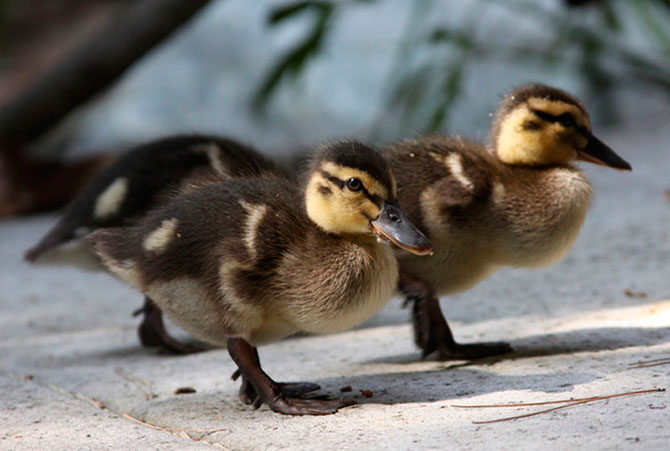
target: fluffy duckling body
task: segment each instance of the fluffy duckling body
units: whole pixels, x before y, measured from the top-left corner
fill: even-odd
[[[294,180],[267,175],[208,184],[172,198],[161,207],[145,216],[135,226],[101,229],[90,236],[93,246],[111,272],[146,294],[174,321],[195,336],[213,344],[226,345],[243,378],[240,394],[243,401],[257,405],[265,401],[275,411],[288,414],[324,414],[333,412],[349,402],[294,398],[261,370],[255,347],[298,332],[329,333],[344,330],[358,324],[381,308],[395,291],[398,274],[397,260],[391,248],[376,238],[381,236],[406,249],[421,255],[431,252],[429,242],[405,218],[395,202],[396,188],[389,166],[375,150],[356,142],[345,142],[325,148],[316,155],[303,190]]]
[[[267,172],[279,173],[279,168],[253,149],[230,139],[199,135],[184,135],[160,139],[141,145],[122,154],[91,181],[67,207],[57,222],[36,245],[27,251],[25,257],[28,261],[36,263],[70,263],[90,269],[104,269],[96,256],[92,255],[87,247],[82,245],[81,237],[96,229],[119,226],[133,222],[182,189],[191,189],[191,180],[208,180],[205,176],[221,181],[236,177],[258,176]],[[144,317],[138,329],[138,334],[143,345],[161,347],[172,352],[181,353],[193,352],[197,349],[177,341],[169,336],[164,326],[161,313],[150,298],[146,297],[144,307],[136,313],[143,313]]]
[[[416,223],[433,237],[434,257],[424,260],[401,257],[404,272],[422,275],[433,282],[434,289],[441,294],[454,294],[467,290],[503,266],[538,267],[554,263],[562,258],[576,239],[588,208],[592,189],[585,175],[574,167],[567,167],[537,170],[532,168],[506,165],[486,150],[471,142],[447,137],[436,137],[404,142],[394,147],[395,155],[390,161],[398,174],[399,194],[410,216],[421,220]],[[411,173],[422,174],[423,189],[412,189]]]
[[[391,146],[386,153],[397,179],[399,199],[411,221],[431,239],[435,255],[418,260],[409,255],[398,255],[402,273],[400,287],[414,302],[415,339],[426,355],[437,350],[442,358],[476,358],[508,352],[511,348],[507,343],[479,343],[464,345],[456,343],[440,310],[437,295],[462,292],[490,275],[502,266],[537,267],[553,264],[566,254],[577,237],[590,202],[591,187],[587,178],[572,162],[581,160],[629,171],[630,166],[592,134],[588,114],[578,101],[562,91],[542,85],[527,85],[513,92],[502,101],[493,127],[491,150],[468,140],[448,137],[430,137],[407,141]]]
[[[267,171],[277,171],[276,166],[254,150],[233,140],[208,136],[193,135],[164,138],[141,145],[122,154],[91,181],[67,207],[57,222],[38,243],[26,252],[25,256],[28,261],[34,262],[47,257],[49,253],[64,244],[75,240],[88,231],[99,228],[119,226],[136,216],[141,215],[158,204],[165,190],[172,189],[195,172],[205,170],[218,174],[221,178],[255,176]]]

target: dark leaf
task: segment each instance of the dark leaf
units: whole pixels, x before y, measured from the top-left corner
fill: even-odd
[[[316,21],[303,39],[292,49],[287,52],[273,67],[270,71],[254,96],[252,103],[253,109],[257,111],[262,110],[266,103],[281,81],[286,76],[294,76],[300,73],[310,58],[315,57],[321,49],[328,26],[333,10],[333,5],[323,2],[305,2],[311,5],[319,4],[318,16]]]
[[[462,83],[463,71],[466,63],[465,56],[454,62],[450,67],[444,80],[442,89],[440,102],[435,110],[434,110],[427,127],[427,132],[433,132],[441,128],[446,121],[449,112],[454,102],[460,93]]]
[[[268,19],[268,23],[272,24],[276,24],[297,14],[309,9],[322,9],[325,7],[330,7],[327,2],[321,1],[301,1],[284,6],[280,6],[272,10]]]
[[[443,27],[439,27],[433,31],[429,37],[429,42],[434,44],[449,43],[454,45],[460,48],[465,49],[472,47],[474,43],[470,33],[460,30],[456,30]]]

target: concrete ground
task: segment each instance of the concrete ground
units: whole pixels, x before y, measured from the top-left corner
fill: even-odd
[[[265,406],[255,412],[237,400],[238,383],[229,378],[235,367],[224,349],[187,356],[167,356],[139,347],[131,311],[140,306],[142,296],[105,274],[91,274],[72,268],[36,268],[21,262],[21,255],[54,221],[53,215],[0,222],[0,449],[511,449],[667,449],[670,445],[670,398],[668,392],[654,392],[590,402],[531,417],[486,424],[478,422],[535,412],[565,404],[506,408],[460,408],[455,406],[540,402],[607,395],[670,387],[670,136],[667,119],[604,133],[602,138],[634,165],[630,174],[588,166],[596,198],[577,243],[563,263],[537,271],[505,269],[465,294],[441,300],[444,311],[460,341],[509,340],[517,351],[507,356],[469,363],[421,360],[412,342],[408,313],[395,298],[383,312],[355,330],[332,336],[291,338],[259,349],[264,368],[274,379],[319,382],[324,392],[357,400],[359,404],[327,417],[289,417],[272,413]],[[196,393],[174,394],[179,387],[192,387]],[[661,365],[639,367],[640,360]],[[339,393],[347,385],[353,391]]]

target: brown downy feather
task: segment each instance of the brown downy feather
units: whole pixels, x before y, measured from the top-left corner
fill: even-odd
[[[187,189],[144,217],[135,225],[101,230],[91,234],[89,238],[98,254],[113,273],[145,293],[179,325],[197,337],[215,344],[223,344],[229,335],[241,337],[253,344],[260,344],[297,332],[321,333],[338,331],[355,325],[376,311],[394,293],[397,274],[397,262],[389,246],[378,242],[365,228],[357,235],[329,232],[316,225],[306,213],[303,198],[312,195],[292,179],[266,175],[206,184],[194,190]],[[352,171],[364,171],[391,191],[393,183],[388,166],[378,155],[366,160],[363,153],[372,151],[353,142],[358,157],[350,159],[334,159],[331,147],[319,153],[316,157]],[[321,166],[314,162],[313,173],[321,178]],[[352,142],[335,145],[345,153]],[[346,189],[332,182],[331,189]]]
[[[193,135],[166,138],[146,143],[124,153],[95,177],[67,207],[57,222],[38,243],[26,252],[25,258],[32,263],[47,251],[77,238],[84,232],[99,228],[119,226],[154,207],[169,195],[182,181],[195,173],[209,172],[212,178],[253,176],[269,170],[277,170],[275,165],[249,147],[228,139]]]

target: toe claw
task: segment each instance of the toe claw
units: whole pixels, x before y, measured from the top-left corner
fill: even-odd
[[[257,396],[255,400],[251,403],[250,403],[254,410],[256,410],[260,408],[263,403],[263,400],[259,397]]]

